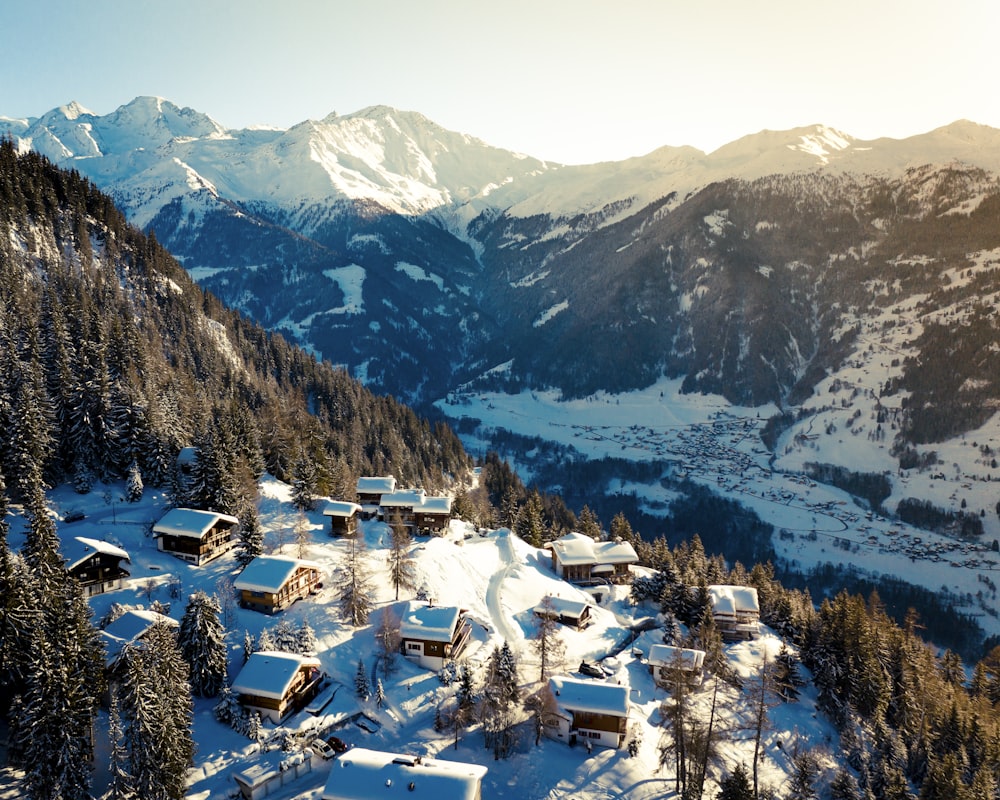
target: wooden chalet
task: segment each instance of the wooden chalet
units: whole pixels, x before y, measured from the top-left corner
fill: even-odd
[[[329,501],[322,512],[330,521],[329,531],[331,536],[352,536],[356,533],[362,512],[362,506],[357,503],[346,501]]]
[[[690,686],[700,686],[703,680],[703,669],[705,654],[703,650],[677,647],[663,644],[652,645],[647,659],[647,663],[656,685],[663,687],[671,687],[680,679]]]
[[[638,561],[638,557],[632,545],[623,541],[597,541],[579,532],[571,532],[545,545],[551,553],[553,571],[560,577],[575,584],[590,585],[601,583],[621,583],[631,579],[630,566]]]
[[[167,512],[153,528],[159,550],[173,555],[196,565],[201,565],[227,552],[235,543],[235,535],[239,522],[237,517],[216,512],[182,508],[176,508]]]
[[[592,623],[591,612],[592,605],[587,602],[563,598],[556,596],[546,596],[543,601],[534,607],[533,614],[539,618],[548,616],[567,626],[582,630]]]
[[[321,796],[322,800],[371,800],[375,798],[431,798],[435,800],[481,800],[482,793],[481,786],[488,769],[481,765],[420,756],[397,754],[361,748],[352,748],[333,761],[328,781]]]
[[[122,566],[122,562],[130,563],[129,554],[123,549],[107,542],[86,537],[79,536],[62,541],[61,550],[69,574],[76,579],[87,597],[122,588],[130,573]]]
[[[441,533],[447,528],[451,518],[451,508],[453,500],[450,496],[428,496],[423,488],[418,490],[401,490],[381,496],[381,517],[389,524],[403,524],[411,533],[428,535]]]
[[[301,709],[318,693],[323,681],[319,659],[292,653],[272,651],[259,651],[252,654],[243,667],[231,687],[243,706],[278,724],[292,711]]]
[[[592,680],[584,680],[561,676],[554,676],[549,679],[549,687],[554,698],[557,710],[552,717],[553,724],[548,725],[550,735],[572,744],[581,739],[595,745],[618,748],[623,744],[627,731],[629,703],[627,686]]]
[[[274,614],[317,591],[321,587],[319,566],[316,562],[279,555],[269,556],[258,556],[249,562],[233,583],[238,593],[241,607]]]
[[[713,617],[724,641],[737,641],[757,638],[759,631],[760,607],[756,588],[752,587],[725,585],[709,585],[708,588]]]
[[[396,489],[396,480],[392,475],[387,476],[363,476],[358,478],[357,485],[357,503],[362,506],[362,519],[376,518],[379,514],[383,495],[392,494]]]
[[[401,618],[400,626],[401,652],[408,659],[428,669],[440,670],[448,659],[458,659],[469,641],[471,633],[471,626],[466,619],[464,610],[455,607],[435,606],[417,601],[409,601]]]

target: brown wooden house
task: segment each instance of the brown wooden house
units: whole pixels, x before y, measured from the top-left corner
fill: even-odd
[[[252,654],[245,664],[231,687],[242,705],[277,724],[292,711],[302,709],[319,691],[323,682],[319,659],[297,654],[273,651],[259,651]]]
[[[272,556],[258,556],[249,562],[233,583],[238,593],[240,606],[271,614],[276,613],[320,589],[320,572],[318,563],[288,556],[276,555]]]
[[[571,532],[547,544],[551,554],[553,571],[566,581],[583,585],[624,582],[631,579],[630,566],[638,561],[638,557],[632,545],[623,541],[597,541],[579,532]]]
[[[455,607],[435,606],[417,601],[408,601],[400,623],[400,649],[405,657],[428,669],[440,670],[448,659],[459,659],[471,636],[471,625],[466,621],[465,610]]]
[[[167,512],[153,528],[154,535],[157,539],[158,549],[197,565],[203,564],[227,552],[235,544],[235,535],[239,522],[237,517],[217,512],[182,508],[176,508]]]
[[[61,548],[69,574],[78,581],[85,595],[90,596],[122,588],[130,573],[122,566],[122,562],[130,563],[129,554],[121,548],[104,541],[83,537],[74,537],[63,541]]]

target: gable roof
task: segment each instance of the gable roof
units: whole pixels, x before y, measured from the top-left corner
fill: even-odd
[[[681,648],[663,644],[656,644],[651,647],[647,661],[650,666],[672,667],[676,665],[680,668],[686,670],[697,670],[703,667],[705,652],[698,649]]]
[[[628,687],[621,685],[592,680],[582,680],[564,676],[554,676],[549,679],[550,687],[560,710],[565,713],[579,711],[623,717],[628,715]]]
[[[708,589],[713,612],[718,615],[734,616],[738,613],[752,613],[759,614],[760,610],[757,589],[753,587],[726,585],[708,585]]]
[[[286,695],[299,669],[304,666],[320,668],[320,661],[316,658],[290,653],[274,651],[259,651],[252,654],[233,683],[231,688],[235,693],[253,695],[280,700]]]
[[[327,516],[349,517],[361,512],[362,508],[359,504],[346,501],[328,501],[322,513]]]
[[[432,800],[479,800],[481,783],[488,770],[485,766],[433,758],[424,758],[353,747],[334,761],[328,781],[322,795],[323,800],[373,800],[398,797]]]
[[[396,483],[394,476],[364,476],[358,478],[356,490],[358,494],[369,494],[390,493],[395,491]]]
[[[167,512],[153,527],[154,533],[159,535],[166,534],[202,539],[219,521],[226,521],[235,526],[239,521],[237,517],[218,512],[206,511],[184,508],[174,508]]]
[[[450,642],[462,612],[458,607],[440,606],[433,606],[417,601],[412,601],[407,602],[400,624],[400,634],[403,639],[411,639]]]
[[[250,561],[233,583],[234,589],[241,590],[267,592],[273,593],[279,591],[286,582],[291,579],[300,567],[312,568],[319,570],[320,565],[315,562],[282,555],[259,556]]]
[[[402,490],[384,494],[381,499],[381,505],[384,507],[419,507],[423,505],[426,497],[426,492],[422,489],[417,490]]]
[[[540,603],[533,608],[533,613],[541,616],[547,613],[554,613],[562,616],[569,617],[579,618],[591,604],[584,601],[575,600],[564,598],[557,596],[547,595]],[[545,607],[548,600],[549,608]]]
[[[101,553],[113,556],[130,562],[129,554],[123,549],[107,542],[86,537],[79,536],[62,541],[60,548],[61,552],[65,559],[67,570],[71,570],[88,559],[96,553]]]
[[[578,532],[570,532],[548,544],[558,560],[562,565],[607,564],[627,564],[636,562],[638,557],[632,545],[623,541],[595,541],[590,537]]]
[[[171,627],[179,627],[177,621],[165,615],[146,609],[129,609],[99,632],[99,635],[105,647],[106,653],[106,665],[111,666],[125,645],[136,642],[151,627],[158,622],[164,623]]]

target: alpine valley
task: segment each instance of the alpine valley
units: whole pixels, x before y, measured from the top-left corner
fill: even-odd
[[[950,585],[966,558],[987,588],[992,564],[982,553],[999,534],[996,448],[1000,447],[1000,329],[995,311],[1000,287],[1000,131],[964,120],[913,138],[863,141],[821,125],[749,135],[708,154],[690,147],[667,147],[621,162],[565,166],[498,149],[465,134],[445,130],[421,115],[380,106],[278,129],[228,130],[202,112],[143,96],[102,117],[73,102],[35,119],[0,119],[0,134],[86,176],[109,194],[133,223],[156,236],[201,285],[229,305],[359,378],[371,390],[450,417],[469,448],[505,449],[541,486],[561,491],[573,508],[592,498],[579,465],[613,458],[632,465],[601,471],[595,483],[630,512],[665,516],[681,482],[689,479],[735,500],[781,529],[774,545],[783,559],[821,563],[840,551],[860,564],[877,551],[881,568],[936,590],[943,585],[970,601],[977,586]],[[975,613],[997,613],[981,597]],[[911,523],[934,533],[915,536]]]

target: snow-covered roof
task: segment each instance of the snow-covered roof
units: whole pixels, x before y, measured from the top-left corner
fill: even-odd
[[[125,644],[134,643],[151,627],[158,622],[162,622],[171,627],[178,627],[177,621],[165,615],[147,609],[129,609],[99,632],[106,651],[106,662],[109,666],[115,661]]]
[[[357,483],[357,494],[366,494],[391,493],[395,491],[396,483],[396,479],[391,476],[367,476],[359,477]]]
[[[381,505],[384,507],[421,507],[426,499],[426,492],[422,489],[417,490],[402,490],[383,495],[381,499]]]
[[[562,616],[579,618],[585,611],[590,604],[583,601],[573,600],[549,595],[543,601],[534,607],[533,612],[539,615],[554,612]],[[550,608],[546,608],[546,602],[549,604]]]
[[[419,509],[422,512],[427,513],[450,514],[453,502],[452,496],[426,496],[422,504]]]
[[[714,613],[720,615],[735,615],[739,613],[754,613],[759,614],[760,610],[758,596],[756,588],[752,587],[725,585],[709,585],[708,589]]]
[[[169,511],[154,525],[153,530],[155,534],[170,534],[191,537],[200,539],[220,521],[227,521],[236,526],[239,521],[237,517],[218,512],[181,508],[174,508]]]
[[[624,717],[628,715],[628,687],[622,685],[592,680],[583,680],[562,676],[554,676],[549,679],[550,687],[560,709],[566,712],[575,712],[580,711]]]
[[[698,670],[703,667],[705,652],[701,650],[676,647],[663,644],[656,644],[651,647],[648,657],[648,664],[652,666],[663,666],[670,667],[676,665],[685,670]]]
[[[347,501],[328,501],[322,513],[327,516],[349,517],[361,512],[362,508],[359,504]]]
[[[639,559],[631,544],[623,541],[595,541],[590,537],[578,532],[571,532],[551,542],[550,546],[558,559],[564,565],[591,564],[611,564],[634,563]]]
[[[233,683],[232,690],[237,693],[259,696],[279,700],[286,695],[299,669],[303,667],[320,668],[320,661],[315,658],[292,653],[273,651],[259,651],[252,654]]]
[[[115,556],[126,561],[130,561],[129,554],[123,549],[104,541],[79,536],[62,541],[60,549],[66,561],[66,567],[69,571],[96,553],[100,553]]]
[[[450,642],[462,612],[459,608],[446,606],[433,606],[417,601],[410,600],[407,604],[400,623],[400,636],[405,639],[418,639],[422,640]]]
[[[433,800],[479,800],[481,781],[488,771],[485,766],[433,758],[424,758],[353,747],[334,761],[328,781],[322,795],[323,800],[369,800],[373,798],[390,797],[421,798]]]
[[[276,593],[295,573],[299,567],[309,567],[318,570],[320,565],[315,562],[282,555],[258,556],[249,562],[234,582],[234,589],[241,590]]]

